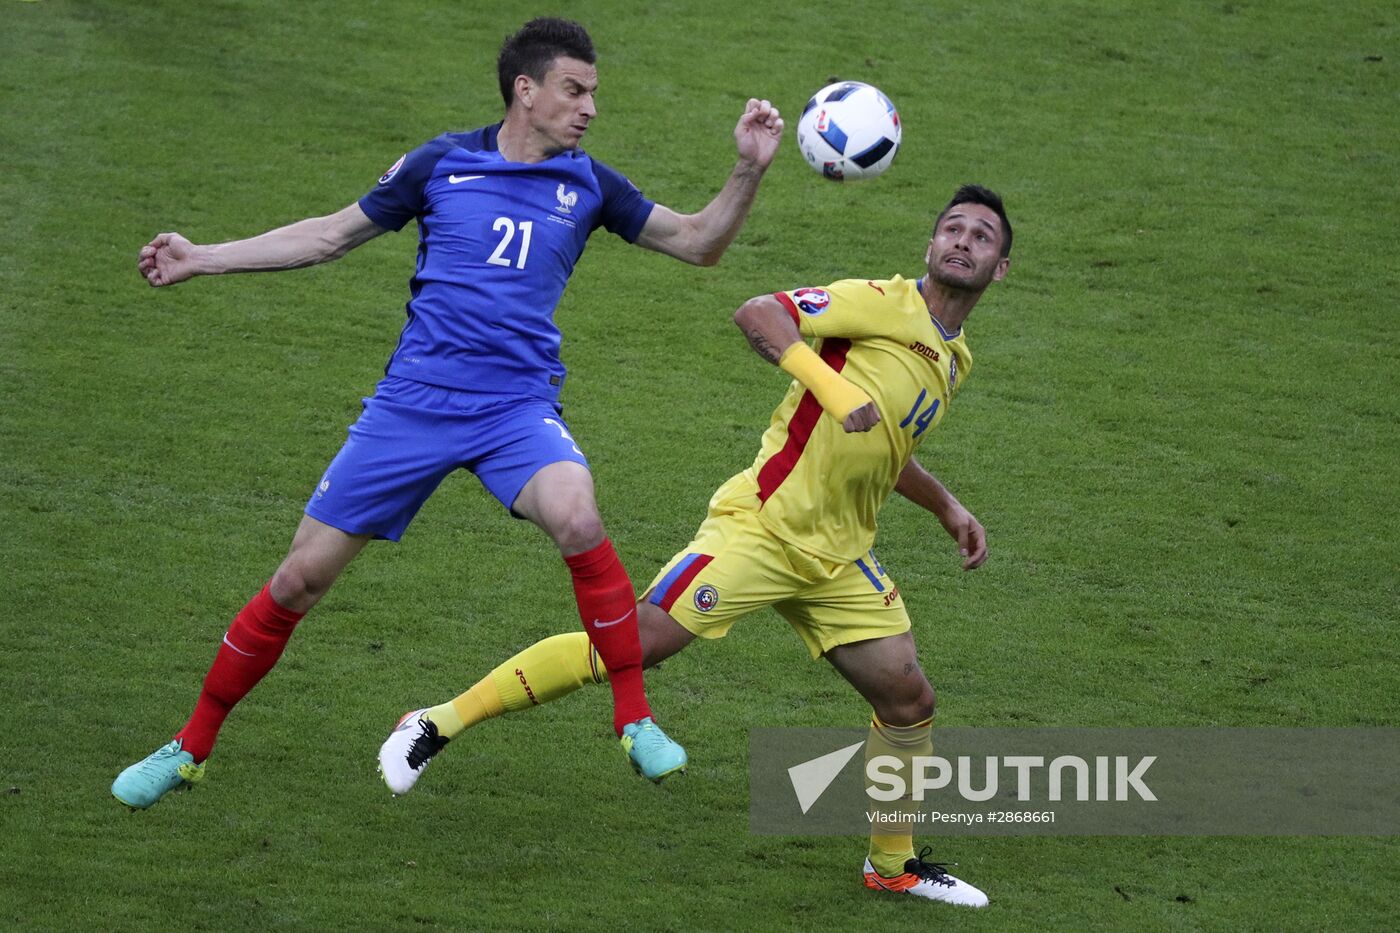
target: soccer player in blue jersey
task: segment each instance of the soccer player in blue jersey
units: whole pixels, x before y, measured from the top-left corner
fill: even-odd
[[[198,781],[226,715],[276,663],[294,628],[370,539],[399,539],[422,504],[451,471],[468,468],[511,513],[534,523],[552,538],[569,568],[583,626],[608,670],[614,694],[614,726],[635,768],[654,781],[686,766],[686,753],[654,723],[644,694],[634,592],[601,522],[587,461],[561,414],[558,399],[565,377],[553,312],[591,232],[600,226],[638,245],[699,265],[715,264],[738,232],[782,137],[783,120],[768,100],[750,100],[735,129],[738,163],[720,192],[698,214],[680,214],[647,199],[628,180],[578,147],[594,117],[598,78],[591,38],[579,23],[540,17],[504,41],[497,64],[506,117],[497,125],[439,136],[400,158],[369,193],[335,214],[300,221],[245,240],[198,246],[177,233],[161,233],[141,250],[137,268],[152,286],[168,286],[198,275],[291,269],[333,260],[373,238],[417,219],[420,241],[402,335],[379,385],[313,492],[286,557],[263,589],[237,613],[224,636],[190,718],[169,743],[122,772],[111,787],[115,798],[133,807],[147,808],[180,784]],[[443,743],[438,726],[460,732],[452,705],[406,714],[398,728],[406,773],[419,769]]]

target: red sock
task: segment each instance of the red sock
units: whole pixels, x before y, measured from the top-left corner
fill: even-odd
[[[202,762],[210,754],[220,727],[230,711],[277,662],[293,630],[304,614],[286,609],[274,601],[266,585],[262,590],[238,612],[228,630],[205,679],[193,713],[187,723],[174,737],[183,741],[182,749],[193,754],[195,762]]]
[[[625,724],[652,715],[643,690],[642,660],[633,587],[610,541],[606,539],[592,550],[563,558],[572,572],[574,590],[585,630],[607,670],[614,698],[614,725],[619,736]]]

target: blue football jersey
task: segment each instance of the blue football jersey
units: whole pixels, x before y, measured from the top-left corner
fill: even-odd
[[[555,308],[591,232],[600,225],[631,242],[639,235],[654,205],[619,173],[580,150],[566,151],[539,163],[508,162],[497,149],[499,124],[467,132],[444,134],[403,156],[358,203],[372,222],[395,231],[416,217],[421,237],[404,330],[386,369],[388,374],[443,387],[556,399],[566,371],[559,358],[560,334],[554,322]]]

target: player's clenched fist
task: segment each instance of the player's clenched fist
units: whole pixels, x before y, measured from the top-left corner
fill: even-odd
[[[876,404],[872,401],[852,411],[846,418],[843,423],[844,430],[848,433],[867,432],[875,427],[882,420]]]
[[[197,272],[194,261],[195,246],[187,239],[177,233],[161,233],[141,249],[138,260],[138,270],[153,287],[171,285],[191,277]]]
[[[754,162],[761,168],[766,168],[771,162],[778,148],[784,127],[784,123],[778,110],[768,100],[750,99],[735,129],[735,137],[740,157]]]

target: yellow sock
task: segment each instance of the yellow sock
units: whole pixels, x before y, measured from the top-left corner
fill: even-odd
[[[903,874],[905,862],[914,856],[912,840],[914,804],[909,796],[893,802],[871,802],[872,809],[886,815],[887,819],[872,823],[868,858],[877,873],[885,877],[894,877]],[[872,714],[871,728],[865,751],[866,761],[881,755],[892,755],[902,762],[901,774],[905,777],[907,787],[912,785],[912,757],[932,755],[931,719],[909,726],[887,725]]]
[[[587,684],[606,682],[606,671],[584,632],[576,632],[547,638],[528,647],[495,669],[470,689],[449,702],[429,709],[425,716],[437,726],[440,735],[450,739],[474,725],[507,712],[523,710],[560,698]]]
[[[489,675],[467,691],[450,701],[428,709],[423,717],[436,724],[440,736],[451,740],[467,728],[485,720],[501,715],[504,710],[500,697]]]

